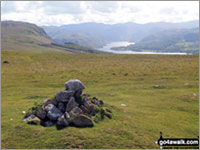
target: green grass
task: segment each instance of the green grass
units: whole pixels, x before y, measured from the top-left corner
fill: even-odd
[[[20,52],[24,52],[37,53],[70,53],[70,51],[65,51],[64,49],[56,47],[46,47],[35,44],[29,43],[19,43],[16,41],[11,40],[7,40],[2,42],[2,51]]]
[[[43,29],[33,24],[23,22],[11,21],[3,21],[1,25],[2,25],[2,36],[1,34],[2,40],[2,51],[26,52],[43,53],[102,53],[98,51],[97,50],[81,46],[74,44],[69,44],[63,45],[56,43],[49,37],[48,36]]]
[[[39,53],[74,53],[103,53],[103,52],[93,49],[85,47],[80,46],[75,44],[69,46],[58,44],[47,44],[48,46],[43,45],[39,45],[43,43],[37,43],[34,40],[30,42],[28,40],[25,42],[20,42],[12,40],[8,39],[10,40],[4,40],[2,43],[2,51],[19,52]]]
[[[1,125],[1,140],[2,148],[11,149],[38,149],[47,148],[51,149],[78,148],[96,149],[100,148],[109,149],[124,148],[122,149],[155,148],[159,148],[155,143],[159,138],[159,132],[163,131],[163,137],[176,138],[196,138],[199,134],[199,98],[198,85],[199,80],[198,73],[198,55],[127,55],[105,54],[42,54],[30,53],[2,52],[2,61],[7,60],[10,64],[2,64],[2,74]],[[72,78],[78,78],[84,83],[86,87],[85,91],[98,98],[103,100],[106,104],[113,112],[113,119],[106,119],[97,124],[92,128],[82,128],[68,127],[58,131],[55,126],[46,128],[38,125],[31,125],[27,124],[22,121],[23,116],[22,111],[27,110],[34,105],[34,102],[40,102],[47,98],[52,98],[60,89],[64,89],[64,82]],[[126,104],[125,108],[120,104]]]

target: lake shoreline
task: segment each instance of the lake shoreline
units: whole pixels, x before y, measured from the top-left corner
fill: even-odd
[[[122,41],[120,42],[111,42],[107,44],[101,48],[97,48],[98,51],[109,52],[109,53],[118,54],[151,54],[156,55],[154,54],[163,55],[192,55],[190,54],[184,53],[174,52],[176,53],[160,52],[139,52],[128,50],[114,50],[110,48],[114,47],[127,46],[132,44],[136,44],[134,42]]]

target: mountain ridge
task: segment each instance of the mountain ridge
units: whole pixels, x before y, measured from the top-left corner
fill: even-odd
[[[94,48],[99,48],[110,42],[125,41],[133,42],[137,42],[139,41],[146,36],[163,30],[177,28],[191,28],[198,27],[199,25],[198,20],[194,20],[196,21],[182,22],[177,23],[159,22],[155,22],[151,23],[141,24],[130,22],[125,23],[113,24],[94,23],[94,22],[90,23],[72,24],[57,26],[42,26],[49,36],[50,36],[56,41],[60,43],[68,42],[72,42],[77,44]],[[83,38],[89,40],[83,41]]]

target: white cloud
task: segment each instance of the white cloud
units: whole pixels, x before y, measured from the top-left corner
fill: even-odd
[[[118,6],[119,2],[117,1],[105,1],[107,2],[103,1],[98,2],[100,1],[91,1],[93,2],[87,1],[89,2],[85,2],[87,9],[92,10],[94,12],[109,13],[116,12],[117,8],[118,10],[119,4]]]
[[[129,22],[143,23],[154,22],[159,22],[163,21],[170,22],[179,22],[186,21],[195,20],[199,19],[199,1],[3,1],[1,7],[1,16],[2,20],[12,20],[25,21],[33,23],[40,25],[57,25],[78,23],[87,22],[95,22],[111,24]]]

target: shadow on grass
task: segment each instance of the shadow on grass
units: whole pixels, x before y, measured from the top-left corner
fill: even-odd
[[[67,127],[59,125],[56,124],[56,128],[57,130],[61,130]]]
[[[61,130],[65,128],[71,127],[76,128],[91,128],[95,126],[80,127],[76,126],[72,123],[70,124],[69,125],[69,126],[64,127],[66,126],[57,125],[56,123],[56,128],[57,130]]]

